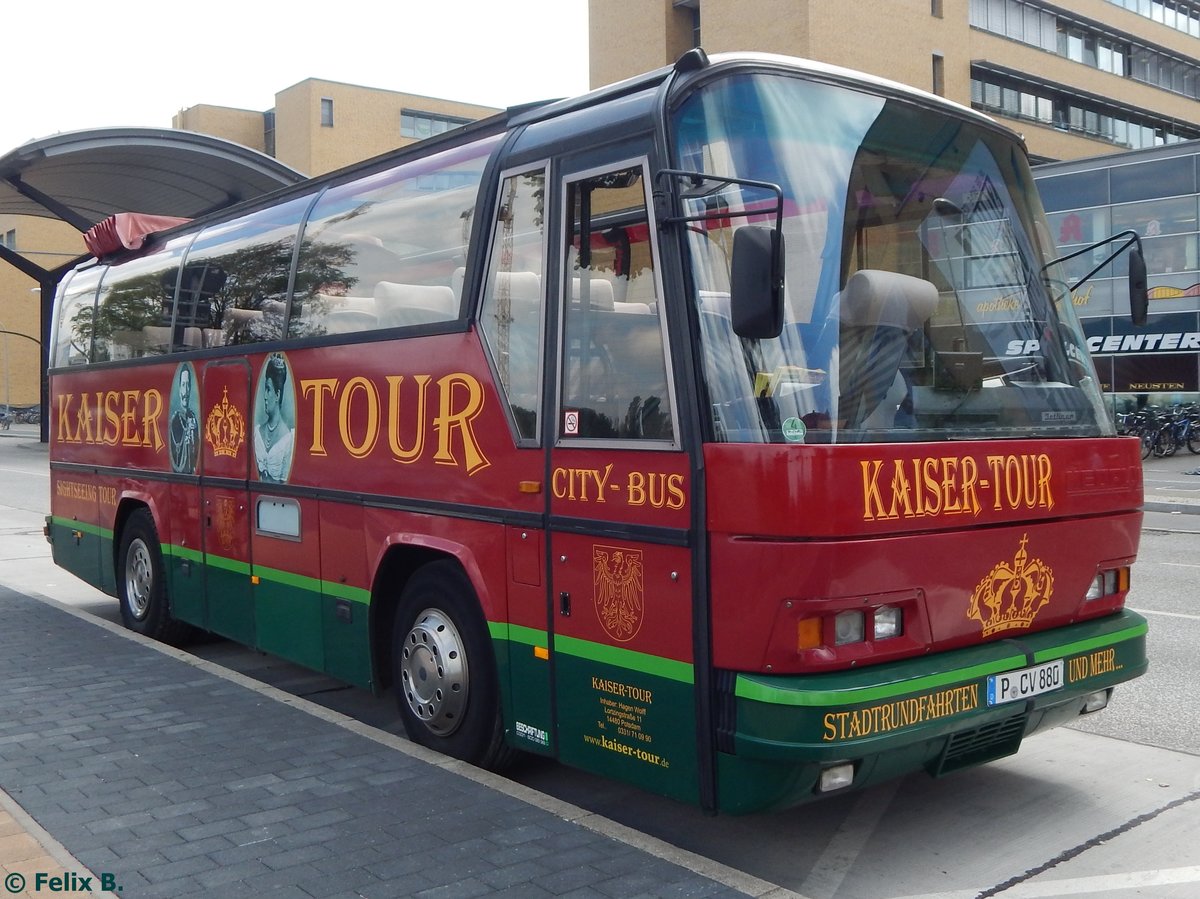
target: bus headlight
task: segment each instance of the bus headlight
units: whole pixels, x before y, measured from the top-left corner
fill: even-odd
[[[837,646],[864,641],[864,616],[862,611],[842,611],[836,615],[834,620],[835,642]]]
[[[883,606],[875,609],[874,620],[874,640],[881,640],[893,638],[902,634],[902,613],[900,608],[892,606]]]
[[[1103,570],[1098,573],[1093,580],[1085,596],[1086,600],[1091,601],[1129,590],[1130,570],[1127,565],[1119,568]]]
[[[824,793],[845,788],[852,785],[855,771],[853,763],[840,763],[824,769],[821,771],[817,787],[817,792]]]
[[[927,617],[923,609],[924,598],[920,590],[902,590],[866,595],[833,598],[817,597],[810,599],[788,598],[781,600],[761,664],[763,671],[779,672],[831,670],[920,654],[927,651],[930,641]]]

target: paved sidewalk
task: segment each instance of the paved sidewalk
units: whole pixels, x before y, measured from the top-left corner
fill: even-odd
[[[0,871],[23,876],[29,895],[48,895],[49,884],[34,892],[36,875],[89,877],[126,897],[384,897],[412,895],[440,899],[486,895],[600,897],[790,895],[772,885],[646,838],[605,819],[440,755],[64,607],[0,587],[0,684],[0,786],[15,803],[0,818]]]
[[[90,888],[96,879],[48,833],[42,828],[6,793],[0,790],[0,877],[4,885],[4,892],[13,896],[36,896],[40,893],[54,892],[53,887],[71,884],[73,896],[112,895]]]
[[[1185,448],[1166,458],[1151,457],[1142,462],[1145,501],[1143,508],[1148,511],[1173,512],[1188,514],[1200,514],[1200,455],[1192,454]]]

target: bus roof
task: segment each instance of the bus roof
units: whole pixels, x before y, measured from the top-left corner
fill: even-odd
[[[699,47],[682,55],[676,63],[592,90],[576,97],[536,102],[514,107],[446,133],[378,155],[280,189],[193,221],[197,223],[220,220],[315,188],[323,184],[340,182],[361,174],[493,133],[509,131],[599,108],[623,99],[626,116],[652,117],[664,95],[659,89],[668,84],[671,91],[734,68],[789,71],[930,106],[1000,131],[1024,145],[1023,137],[1010,128],[971,108],[905,84],[847,68],[803,58],[759,52],[728,52],[709,56]]]
[[[1020,135],[985,114],[946,98],[903,83],[848,68],[800,57],[758,52],[728,52],[710,55],[697,48],[685,54],[674,64],[602,87],[576,97],[530,105],[517,110],[511,109],[496,117],[504,119],[513,127],[558,116],[604,103],[658,86],[675,74],[681,75],[681,84],[693,77],[737,67],[753,67],[786,69],[853,86],[858,85],[877,93],[894,95],[925,104],[942,108],[949,112],[998,128],[1020,139]]]

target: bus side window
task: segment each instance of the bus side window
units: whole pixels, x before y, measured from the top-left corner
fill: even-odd
[[[298,261],[288,333],[293,339],[453,321],[459,317],[461,299],[454,291],[454,271],[464,265],[471,223],[484,168],[497,139],[492,135],[466,147],[401,164],[368,177],[329,188],[317,202],[306,223]]]
[[[541,326],[543,313],[544,231],[541,209],[544,196],[545,171],[539,170],[508,177],[502,185],[496,223],[493,230],[488,273],[481,310],[481,328],[490,351],[500,385],[508,402],[519,438],[534,441],[537,437],[539,378],[541,367]]]
[[[214,312],[217,295],[224,285],[227,277],[224,271],[204,262],[184,267],[177,299],[174,341],[188,350],[220,346],[224,344],[224,332],[218,327],[214,327]]]
[[[94,361],[109,361],[160,355],[172,352],[171,331],[175,290],[179,271],[179,261],[188,243],[188,236],[177,237],[149,255],[126,262],[110,271],[101,288],[94,321]]]
[[[181,339],[188,348],[257,343],[282,338],[290,268],[300,221],[312,198],[308,195],[208,227],[199,234],[187,255],[176,324],[183,328]]]
[[[95,319],[97,290],[106,270],[102,265],[67,276],[70,280],[61,289],[55,344],[52,365],[62,367],[88,364],[91,359],[91,346]]]
[[[654,267],[655,263],[641,167],[634,167],[570,184],[568,204],[573,213],[571,242],[567,249],[567,271],[560,422],[562,437],[673,440],[674,432]]]

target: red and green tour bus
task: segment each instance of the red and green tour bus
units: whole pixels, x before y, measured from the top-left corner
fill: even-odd
[[[124,623],[151,638],[180,642],[195,628],[227,637],[374,691],[392,689],[412,740],[495,769],[523,750],[716,810],[740,812],[792,804],[920,769],[939,775],[1014,753],[1027,735],[1105,707],[1114,686],[1144,672],[1146,621],[1123,608],[1140,535],[1142,492],[1138,441],[1115,436],[1018,136],[976,112],[900,85],[799,59],[693,51],[673,66],[572,99],[514,110],[148,237],[141,248],[103,252],[68,275],[57,296],[50,370],[52,511],[47,528],[56,563],[118,598]]]

